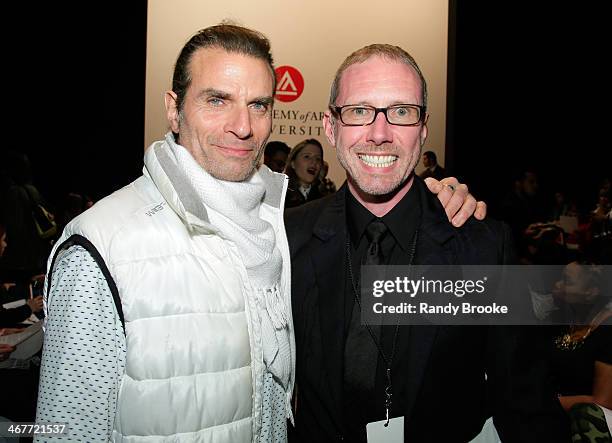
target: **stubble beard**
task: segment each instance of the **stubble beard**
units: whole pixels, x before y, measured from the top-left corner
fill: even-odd
[[[209,153],[214,153],[214,149],[213,145],[219,144],[219,139],[212,135],[205,138],[208,148],[199,143],[197,148],[193,147],[188,150],[199,166],[214,178],[220,180],[234,182],[240,182],[245,181],[250,178],[258,167],[260,161],[263,155],[266,138],[262,144],[252,142],[250,147],[254,150],[257,150],[257,156],[250,161],[249,167],[239,168],[233,167],[233,161],[221,158],[215,158]],[[179,112],[179,138],[177,142],[187,149],[181,142],[181,138],[185,137],[189,138],[192,134],[190,129],[185,126],[183,113]],[[224,167],[225,161],[229,167]],[[217,153],[219,157],[222,157],[220,153]]]
[[[263,152],[263,148],[257,148],[259,151],[256,157],[251,159],[245,159],[242,161],[223,158],[219,152],[215,156],[209,154],[214,152],[214,147],[206,149],[200,146],[196,152],[190,152],[194,159],[202,169],[216,179],[225,181],[236,182],[246,181],[250,178],[257,168]]]
[[[244,172],[240,171],[236,171],[236,174],[231,171],[224,170],[221,168],[217,167],[217,165],[212,164],[208,167],[204,166],[203,167],[210,175],[216,179],[225,181],[234,182],[240,182],[245,181],[251,177],[257,167],[254,163],[252,167]]]
[[[233,182],[240,182],[248,180],[253,174],[257,168],[259,163],[263,149],[260,149],[260,151],[256,157],[250,160],[247,164],[234,167],[234,165],[224,165],[222,160],[216,160],[212,159],[208,156],[204,156],[203,161],[199,162],[203,169],[216,179]]]
[[[359,164],[361,161],[358,156],[354,156],[353,164],[343,155],[338,155],[339,162],[348,174],[348,179],[359,191],[371,196],[382,196],[392,194],[398,190],[412,174],[418,163],[422,147],[419,146],[415,161],[414,154],[411,162],[408,166],[404,174],[396,174],[391,177],[381,174],[372,174],[360,171]],[[391,149],[386,149],[382,151],[391,155],[396,155],[400,150],[394,147]],[[361,152],[368,152],[368,149],[372,151],[381,152],[380,146],[374,148],[359,148]]]

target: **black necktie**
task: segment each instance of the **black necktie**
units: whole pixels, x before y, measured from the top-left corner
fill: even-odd
[[[375,265],[384,264],[384,258],[381,246],[382,241],[388,231],[387,226],[381,220],[375,219],[367,226],[365,234],[369,242],[369,245],[364,258],[363,265]]]
[[[361,324],[361,310],[356,300],[353,307],[348,333],[345,344],[344,363],[344,402],[346,418],[356,424],[364,424],[367,420],[366,414],[374,394],[376,371],[378,359],[378,349],[375,344],[372,337],[365,326]],[[377,265],[384,264],[384,258],[382,251],[381,244],[389,228],[380,220],[374,220],[367,226],[365,234],[369,244],[362,261],[363,265]],[[380,334],[380,326],[371,325],[372,332],[378,340]]]

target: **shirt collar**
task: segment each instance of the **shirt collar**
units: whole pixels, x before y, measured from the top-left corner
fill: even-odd
[[[298,187],[299,192],[300,192],[305,199],[307,199],[312,185],[308,185],[300,184]]]
[[[386,215],[381,218],[401,248],[406,251],[410,248],[413,235],[420,223],[421,215],[421,204],[419,194],[414,183],[410,189],[397,205],[390,210]],[[377,217],[368,210],[353,196],[351,192],[347,188],[346,195],[346,203],[347,225],[351,241],[354,246],[358,247],[369,223]]]

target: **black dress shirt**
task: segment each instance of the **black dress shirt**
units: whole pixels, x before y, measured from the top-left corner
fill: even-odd
[[[351,368],[363,371],[358,377],[360,381],[356,386],[354,381],[345,380],[343,400],[344,406],[344,420],[348,441],[366,441],[365,427],[368,422],[382,420],[384,416],[384,391],[386,383],[385,373],[386,366],[373,339],[368,335],[368,339],[363,344],[363,353],[375,360],[361,368]],[[409,264],[413,248],[414,235],[420,223],[421,215],[421,206],[418,192],[413,187],[395,207],[380,219],[389,230],[380,242],[385,265],[404,265]],[[346,208],[350,255],[354,282],[347,271],[347,281],[345,285],[345,340],[353,327],[367,328],[353,320],[355,299],[354,286],[360,291],[359,284],[362,264],[369,245],[365,232],[368,225],[377,217],[365,208],[351,193],[347,191]],[[395,326],[369,325],[388,360],[392,355]],[[345,356],[345,362],[351,360],[351,356]]]

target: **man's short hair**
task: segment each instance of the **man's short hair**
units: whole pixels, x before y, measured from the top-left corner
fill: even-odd
[[[426,151],[422,154],[425,156],[430,160],[437,164],[437,158],[436,154],[432,151]]]
[[[375,56],[378,56],[393,61],[401,62],[413,68],[419,76],[422,87],[422,106],[427,106],[427,87],[425,79],[421,71],[413,57],[401,47],[387,44],[373,44],[364,47],[354,52],[347,57],[338,69],[331,87],[329,103],[330,107],[334,105],[338,95],[341,77],[346,69],[355,64],[362,63]]]
[[[264,152],[264,157],[270,157],[274,156],[278,152],[282,152],[285,154],[289,155],[291,149],[286,143],[279,141],[271,141],[267,143]]]
[[[260,32],[227,22],[222,22],[221,24],[209,27],[198,31],[183,47],[176,61],[172,83],[172,91],[177,94],[176,104],[178,111],[182,111],[184,97],[192,79],[189,64],[194,53],[201,48],[219,48],[231,53],[235,53],[250,56],[268,63],[273,79],[273,92],[276,86],[276,79],[272,54],[271,54],[269,40]]]

